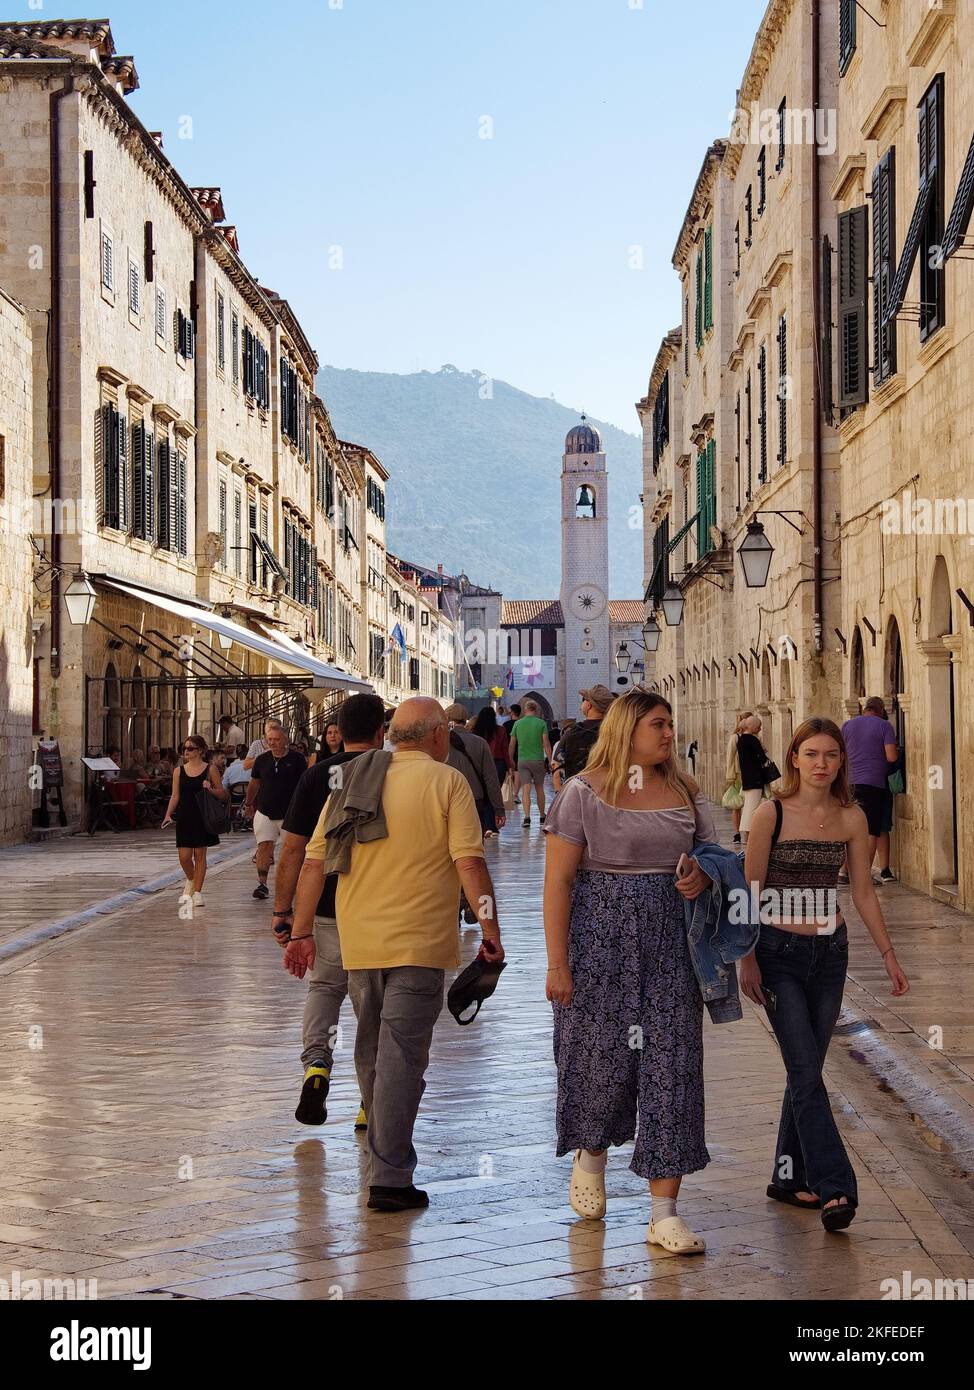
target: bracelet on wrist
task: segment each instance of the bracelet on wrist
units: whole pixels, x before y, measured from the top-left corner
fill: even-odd
[[[283,909],[275,909],[273,911],[273,915],[277,917],[293,917],[294,913],[293,908]]]
[[[310,934],[305,934],[297,936],[292,935],[290,938],[290,941],[298,941],[306,939],[312,939],[313,933]]]
[[[547,973],[551,973],[552,971],[569,968],[567,961],[566,963],[560,965],[552,966],[547,967]]]
[[[887,950],[883,952],[881,958],[885,959],[887,955],[894,952],[894,947],[891,945]]]

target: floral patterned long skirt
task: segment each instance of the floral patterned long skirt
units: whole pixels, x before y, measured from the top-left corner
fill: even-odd
[[[630,1169],[645,1179],[681,1176],[703,1168],[711,1160],[704,1139],[703,1002],[689,954],[683,904],[670,874],[618,874],[581,870],[575,880],[569,934],[569,960],[575,991],[570,1006],[554,1005],[554,1051],[558,1075],[556,1122],[558,1156],[580,1148],[598,1150],[636,1140]]]

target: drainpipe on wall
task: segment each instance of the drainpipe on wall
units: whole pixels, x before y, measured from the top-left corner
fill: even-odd
[[[60,102],[74,90],[74,77],[65,77],[62,89],[53,91],[50,97],[50,284],[50,355],[48,367],[48,411],[49,471],[51,496],[55,506],[61,495],[61,440],[60,373],[61,329],[60,298],[61,267],[60,158]],[[56,680],[61,674],[61,581],[60,577],[61,537],[56,511],[52,508],[51,560],[53,568],[51,584],[51,641],[50,676]]]
[[[814,421],[813,466],[813,575],[814,641],[816,653],[822,654],[824,627],[822,610],[823,592],[822,507],[823,477],[822,444],[822,397],[818,360],[813,377]],[[816,360],[820,339],[821,288],[820,283],[819,225],[821,199],[820,153],[816,142],[813,157],[812,201],[812,286]],[[820,100],[820,0],[811,0],[812,32],[811,36],[812,100],[816,132],[819,128],[818,115]]]

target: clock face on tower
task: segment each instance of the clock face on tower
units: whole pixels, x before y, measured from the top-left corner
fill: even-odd
[[[576,587],[569,596],[569,607],[572,614],[579,619],[597,619],[604,613],[606,606],[606,597],[602,590],[596,584],[583,584]]]

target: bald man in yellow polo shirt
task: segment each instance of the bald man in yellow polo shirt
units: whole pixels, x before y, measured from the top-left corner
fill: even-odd
[[[434,1025],[443,1005],[445,971],[459,966],[459,900],[461,883],[469,903],[477,904],[486,955],[495,962],[504,956],[492,882],[484,860],[482,831],[473,796],[464,775],[445,764],[449,751],[449,725],[438,701],[416,696],[398,707],[388,732],[394,751],[383,783],[381,806],[388,832],[386,838],[352,843],[350,869],[338,878],[336,917],[344,966],[357,1019],[355,1063],[368,1123],[370,1209],[396,1211],[428,1206],[428,1196],[412,1184],[417,1158],[412,1141]],[[313,919],[324,876],[326,808],[307,847],[296,896],[294,926],[284,965],[299,977],[314,963]]]

